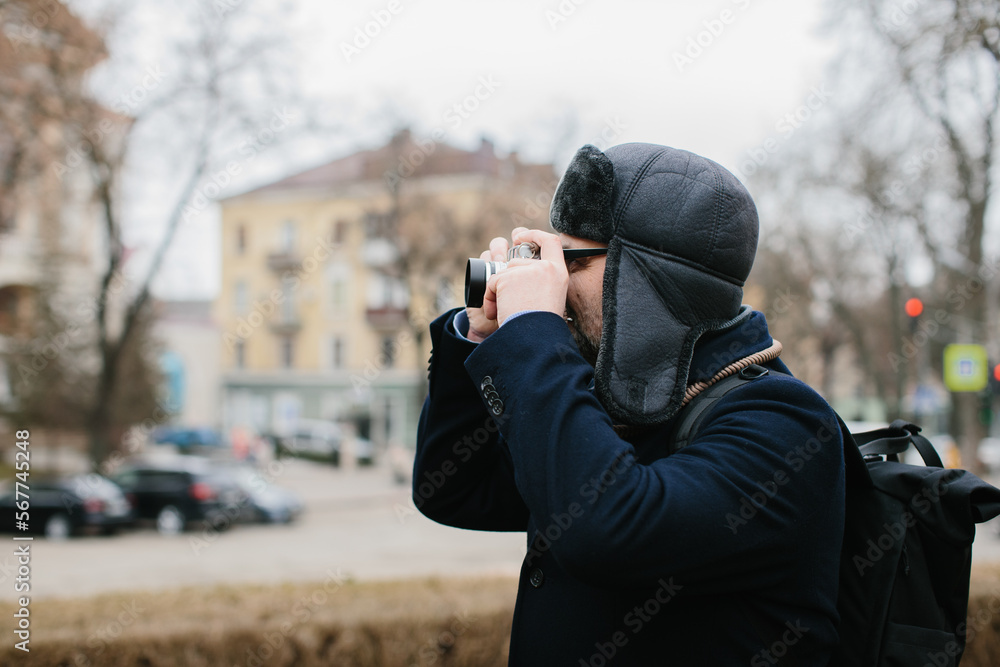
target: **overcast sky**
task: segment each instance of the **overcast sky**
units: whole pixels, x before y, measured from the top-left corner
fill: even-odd
[[[274,151],[263,154],[264,168],[278,177],[383,141],[394,124],[408,123],[419,136],[440,128],[448,142],[471,148],[487,135],[502,153],[517,149],[526,160],[555,160],[560,171],[577,147],[587,142],[608,145],[633,141],[661,143],[698,152],[745,176],[750,155],[770,139],[779,143],[789,137],[788,113],[801,117],[835,93],[824,86],[824,70],[836,46],[819,32],[823,8],[819,0],[716,0],[698,3],[592,0],[478,2],[451,0],[382,0],[363,2],[298,1],[287,21],[299,54],[304,93],[331,100],[330,111],[346,129],[289,154]],[[197,224],[184,226],[157,286],[159,296],[171,298],[212,298],[219,286],[218,210],[208,209]],[[211,0],[216,6],[239,5],[243,0]],[[249,174],[239,189],[254,185]]]

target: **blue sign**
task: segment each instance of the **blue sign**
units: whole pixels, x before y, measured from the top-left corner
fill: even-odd
[[[165,393],[163,400],[165,410],[176,414],[182,412],[185,396],[185,373],[183,361],[179,355],[172,351],[165,351],[161,357],[160,364],[164,377]]]

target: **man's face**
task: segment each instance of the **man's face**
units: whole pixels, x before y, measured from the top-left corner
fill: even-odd
[[[592,365],[596,364],[602,330],[603,277],[606,260],[604,254],[571,260],[567,265],[569,277],[566,310],[570,331],[584,358]],[[564,234],[559,234],[564,249],[581,248],[606,247],[606,244]]]

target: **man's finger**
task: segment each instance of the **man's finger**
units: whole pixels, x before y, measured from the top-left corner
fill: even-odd
[[[498,275],[494,274],[487,283],[484,293],[483,306],[483,312],[487,319],[496,321],[498,312],[496,290]]]
[[[488,261],[505,261],[506,259],[508,248],[508,241],[504,238],[499,237],[492,239],[489,246],[490,250],[490,257]]]
[[[564,264],[562,253],[562,245],[558,236],[550,233],[539,230],[522,229],[520,233],[512,236],[517,243],[530,242],[537,244],[540,248],[540,259],[547,260],[559,264]]]

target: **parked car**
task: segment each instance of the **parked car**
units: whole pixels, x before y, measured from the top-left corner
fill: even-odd
[[[221,529],[230,526],[240,502],[241,491],[231,476],[212,461],[199,457],[179,456],[174,459],[131,463],[115,474],[114,479],[131,500],[138,520],[153,521],[161,534],[175,534],[184,530],[192,523],[199,523]]]
[[[291,434],[278,440],[278,455],[288,454],[305,458],[327,461],[336,466],[340,464],[340,451],[343,438],[342,432],[339,426],[332,422],[321,420],[300,420]]]
[[[191,428],[163,427],[155,431],[153,435],[153,443],[158,444],[172,444],[180,451],[186,453],[199,452],[209,450],[216,450],[226,446],[225,440],[216,430],[209,428]]]
[[[51,539],[63,539],[72,535],[91,532],[111,534],[133,523],[134,517],[129,503],[121,489],[111,481],[97,474],[83,474],[66,477],[30,481],[27,489],[28,510],[20,510],[17,504],[25,499],[25,495],[17,497],[15,484],[11,483],[0,492],[0,531],[22,533],[40,533]],[[17,522],[22,520],[28,525],[28,531],[18,530]],[[20,519],[22,511],[26,511],[27,519]]]
[[[228,473],[239,487],[242,495],[240,500],[241,520],[253,523],[290,523],[299,517],[305,508],[301,500],[293,491],[273,484],[253,467],[245,465],[235,465],[227,468]]]

